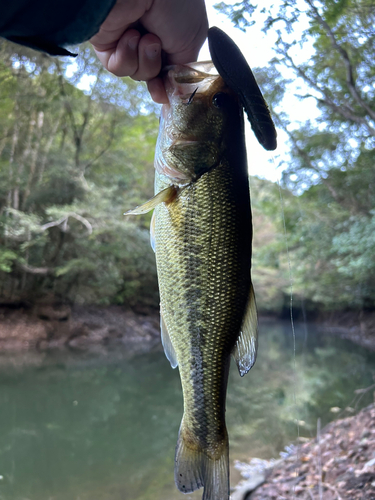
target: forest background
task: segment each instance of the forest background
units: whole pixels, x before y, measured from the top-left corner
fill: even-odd
[[[112,76],[101,67],[89,45],[81,46],[72,72],[72,60],[54,58],[2,41],[0,49],[0,303],[14,305],[39,303],[119,305],[157,309],[159,303],[154,255],[149,244],[149,216],[124,219],[123,213],[150,198],[153,193],[153,156],[158,127],[158,109],[149,98],[145,86],[137,82]],[[253,70],[271,108],[276,124],[288,137],[290,152],[280,185],[254,177],[250,178],[254,226],[253,276],[260,312],[282,315],[289,309],[291,279],[295,306],[308,312],[375,310],[375,27],[375,4],[373,0],[302,0],[297,2],[281,1],[262,8],[265,18],[264,31],[276,33],[275,56],[268,66]],[[298,79],[306,90],[299,98],[302,107],[305,99],[315,98],[320,116],[297,125],[290,122],[284,98]],[[251,16],[257,7],[242,1],[234,4],[222,3],[216,7],[241,29],[251,26]],[[302,65],[294,62],[295,46],[302,47],[313,47],[311,58]],[[308,29],[301,34],[296,28],[302,16],[308,20]]]

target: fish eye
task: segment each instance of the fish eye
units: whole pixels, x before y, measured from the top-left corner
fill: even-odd
[[[228,94],[221,92],[215,94],[212,100],[213,105],[218,108],[221,108],[225,107],[228,102]]]

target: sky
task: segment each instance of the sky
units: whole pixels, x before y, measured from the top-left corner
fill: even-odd
[[[254,19],[256,24],[246,29],[246,33],[234,27],[230,20],[224,15],[218,13],[214,6],[219,0],[206,0],[206,7],[210,26],[217,26],[228,34],[240,48],[251,68],[261,67],[266,65],[268,61],[274,57],[273,46],[276,36],[271,33],[265,35],[261,30],[263,23],[259,13]],[[289,147],[287,137],[283,130],[278,130],[278,146],[275,152],[268,152],[258,143],[246,120],[246,141],[248,156],[249,173],[275,182],[280,180],[282,170],[281,163],[285,168],[285,163],[280,160],[290,159],[288,153]],[[318,112],[314,99],[305,100],[302,104],[292,93],[284,98],[284,104],[288,110],[288,114],[294,122],[304,122],[307,118],[311,119],[318,116]],[[202,48],[198,60],[210,60],[207,41]],[[313,52],[304,47],[304,51],[296,55],[296,59],[301,62]],[[301,30],[305,30],[306,26],[301,19]]]

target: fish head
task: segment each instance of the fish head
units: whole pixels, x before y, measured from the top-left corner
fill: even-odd
[[[155,168],[159,175],[164,175],[174,184],[183,185],[196,180],[206,172],[213,168],[220,162],[228,140],[228,131],[233,123],[233,117],[242,120],[242,107],[236,93],[228,86],[217,72],[212,62],[201,62],[182,65],[169,66],[164,71],[164,82],[169,102],[163,105],[160,120],[160,126],[155,158]]]

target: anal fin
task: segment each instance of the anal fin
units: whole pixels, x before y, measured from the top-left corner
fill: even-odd
[[[253,285],[251,284],[248,300],[240,334],[238,338],[232,353],[236,362],[240,375],[243,376],[251,369],[255,362],[257,353],[258,337],[258,324],[255,297]]]
[[[178,365],[178,363],[175,350],[171,341],[163,316],[161,309],[160,312],[160,317],[161,337],[162,343],[164,350],[165,354],[171,365],[174,370]]]

